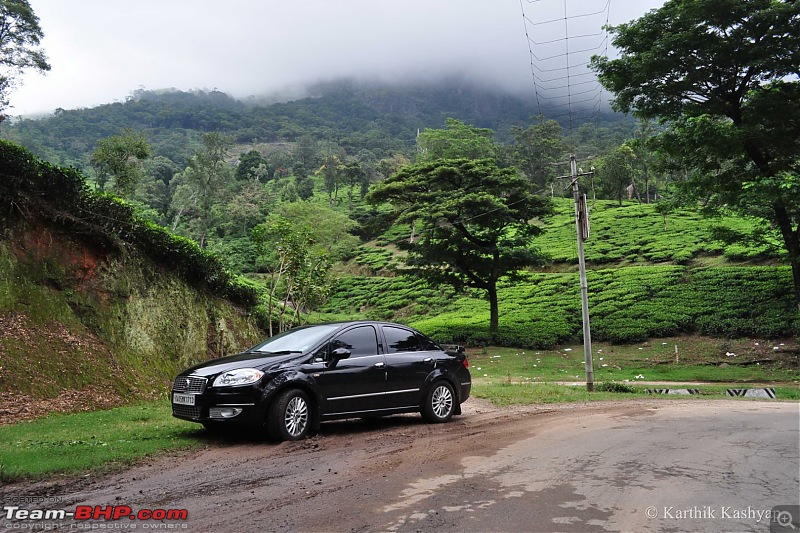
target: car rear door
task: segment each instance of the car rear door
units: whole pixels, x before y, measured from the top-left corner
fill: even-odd
[[[318,355],[327,361],[326,367],[315,376],[323,401],[323,415],[334,415],[338,416],[349,414],[356,416],[384,408],[386,403],[385,395],[386,389],[386,367],[384,355],[379,350],[377,333],[375,325],[360,325],[346,330],[338,335],[323,348]],[[350,357],[333,362],[330,360],[331,354],[336,348],[344,348],[350,352]]]
[[[387,373],[387,403],[393,407],[408,407],[420,405],[422,400],[422,388],[426,379],[435,367],[435,359],[432,353],[426,349],[417,333],[410,329],[394,325],[382,325],[381,327],[385,342]]]

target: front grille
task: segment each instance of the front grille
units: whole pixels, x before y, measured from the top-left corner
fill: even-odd
[[[201,415],[201,408],[198,406],[189,406],[176,404],[172,404],[173,415],[181,417],[195,419],[199,419]]]
[[[200,394],[204,392],[207,382],[208,381],[204,378],[189,376],[178,376],[173,383],[173,392],[182,393]]]

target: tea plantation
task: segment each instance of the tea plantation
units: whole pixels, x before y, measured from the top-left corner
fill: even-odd
[[[799,334],[800,317],[791,293],[792,281],[790,267],[783,265],[778,237],[756,221],[730,216],[709,219],[689,210],[661,215],[655,205],[598,201],[591,211],[591,234],[585,245],[588,272],[589,300],[593,339],[621,343],[688,333],[717,336],[774,338]],[[550,262],[541,270],[521,273],[520,280],[506,280],[499,290],[500,330],[496,339],[489,336],[489,306],[480,290],[457,294],[448,286],[430,287],[422,281],[403,274],[402,259],[391,244],[409,235],[396,227],[369,246],[364,246],[353,262],[368,275],[341,274],[329,302],[314,319],[371,318],[405,322],[443,342],[544,348],[581,339],[581,310],[575,234],[571,200],[555,198],[556,214],[547,223],[547,232],[531,244],[550,256]]]

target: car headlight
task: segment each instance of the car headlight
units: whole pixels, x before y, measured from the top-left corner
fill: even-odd
[[[251,368],[245,368],[228,371],[221,374],[214,380],[212,387],[217,387],[238,386],[251,384],[257,382],[264,374],[262,371]]]

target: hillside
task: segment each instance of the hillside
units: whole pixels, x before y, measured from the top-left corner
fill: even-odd
[[[120,404],[144,398],[164,397],[172,376],[190,363],[237,351],[255,342],[263,335],[249,311],[247,287],[238,287],[235,277],[227,277],[219,261],[196,250],[196,245],[173,238],[137,219],[130,207],[86,189],[81,175],[40,162],[24,150],[0,141],[0,271],[0,420],[26,418],[55,410],[71,411]],[[219,280],[211,283],[209,273]]]
[[[758,221],[731,216],[708,219],[691,210],[680,210],[662,216],[655,205],[641,205],[635,202],[598,201],[592,211],[592,233],[584,248],[588,267],[589,304],[595,340],[623,343],[642,341],[648,338],[685,334],[772,338],[798,335],[800,320],[791,293],[791,270],[781,264],[782,252],[775,234],[761,227]],[[357,274],[344,270],[328,303],[321,310],[323,318],[356,316],[404,321],[443,341],[482,345],[493,342],[488,332],[489,310],[485,295],[478,291],[456,294],[444,287],[427,287],[422,281],[406,278],[394,242],[408,238],[411,229],[394,227],[361,250],[353,262],[360,269]],[[527,348],[551,347],[581,339],[581,311],[572,200],[555,198],[556,213],[547,223],[547,231],[532,244],[550,255],[548,266],[505,281],[499,289],[500,325],[499,344]]]
[[[55,164],[89,170],[88,157],[100,139],[119,134],[126,128],[144,132],[153,148],[153,155],[166,157],[182,166],[199,146],[201,133],[215,131],[229,135],[241,146],[276,143],[293,143],[304,137],[335,144],[353,156],[363,151],[378,159],[398,153],[413,155],[417,130],[442,127],[446,118],[456,118],[470,124],[495,130],[501,140],[507,138],[509,127],[528,125],[537,111],[533,100],[482,89],[459,80],[450,80],[443,84],[398,86],[359,84],[348,81],[331,82],[308,89],[307,95],[285,102],[240,101],[220,91],[134,91],[126,101],[73,110],[57,109],[54,115],[39,119],[25,119],[1,128],[0,136],[26,147],[38,156]],[[622,115],[598,116],[599,121],[615,131],[603,132],[610,143],[632,133],[631,121]]]

